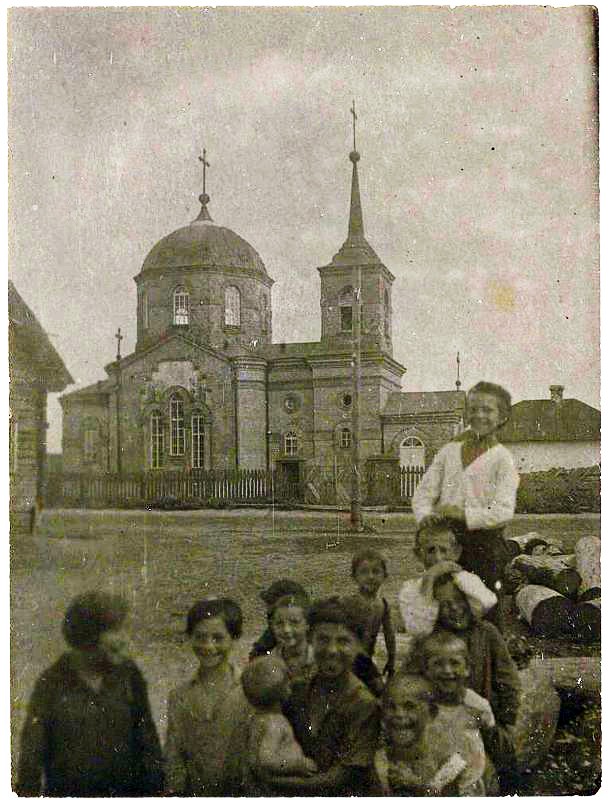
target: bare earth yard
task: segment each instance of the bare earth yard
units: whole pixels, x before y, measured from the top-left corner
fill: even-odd
[[[11,726],[13,737],[19,733],[27,700],[37,675],[64,650],[59,625],[70,598],[82,591],[103,587],[126,593],[132,603],[133,652],[148,681],[153,709],[162,737],[165,729],[165,712],[168,690],[191,674],[195,664],[182,635],[185,614],[192,602],[208,594],[229,594],[242,604],[245,619],[244,634],[236,656],[245,658],[250,642],[259,635],[265,623],[263,602],[257,597],[260,590],[278,577],[291,577],[303,583],[315,598],[351,591],[349,570],[352,553],[364,546],[377,546],[387,557],[390,575],[383,594],[394,599],[403,580],[418,573],[420,567],[412,555],[414,520],[410,514],[367,514],[365,519],[377,529],[375,534],[351,535],[346,514],[251,510],[223,512],[59,512],[43,515],[40,536],[15,538],[11,541]],[[600,740],[589,742],[588,766],[582,767],[582,753],[576,750],[570,737],[591,739],[588,727],[581,735],[566,729],[567,756],[552,752],[556,776],[550,762],[538,771],[540,779],[528,788],[538,794],[579,794],[593,792],[600,767]],[[600,534],[600,519],[597,515],[518,517],[510,527],[513,534],[536,530],[573,543],[580,535]],[[530,639],[533,650],[558,655],[599,651],[570,643]],[[513,632],[527,635],[526,627],[512,620]],[[560,765],[566,760],[568,775]]]

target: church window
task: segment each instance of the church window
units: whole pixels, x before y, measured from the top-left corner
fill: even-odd
[[[266,295],[262,295],[262,333],[268,333],[268,299]]]
[[[162,466],[164,443],[162,419],[160,412],[156,411],[152,413],[150,423],[151,445],[151,467],[156,470]]]
[[[353,328],[353,291],[351,287],[346,287],[340,292],[339,296],[340,328],[342,332],[350,332]]]
[[[204,420],[200,415],[192,416],[192,467],[196,469],[204,467]]]
[[[284,452],[286,456],[293,456],[297,455],[298,451],[298,438],[295,432],[289,432],[285,434],[284,441]]]
[[[230,286],[225,288],[225,326],[240,326],[241,322],[241,310],[240,293],[238,287]]]
[[[83,449],[83,458],[86,463],[96,462],[98,445],[98,430],[94,427],[89,427],[84,430]]]
[[[149,308],[148,293],[144,291],[142,297],[142,324],[144,329],[148,329],[149,325]]]
[[[184,287],[179,287],[174,291],[173,300],[173,324],[177,326],[185,326],[189,325],[189,295],[187,291]]]
[[[425,467],[425,445],[418,437],[410,436],[404,439],[400,446],[400,467]]]
[[[175,395],[170,398],[170,456],[180,456],[184,454],[185,448],[184,406],[184,403],[182,399]]]
[[[347,427],[340,428],[339,445],[341,449],[347,449],[351,448],[352,443],[352,439],[351,430]]]

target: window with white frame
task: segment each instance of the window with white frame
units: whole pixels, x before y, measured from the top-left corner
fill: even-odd
[[[192,416],[192,467],[195,469],[204,467],[204,419],[199,415]]]
[[[340,292],[339,296],[340,328],[342,332],[349,332],[353,330],[353,291],[351,287],[346,287]]]
[[[170,456],[180,456],[184,454],[185,448],[184,402],[178,395],[173,395],[170,399],[169,409],[170,413]]]
[[[341,449],[347,449],[351,448],[352,442],[352,437],[351,430],[347,427],[342,427],[339,432],[339,445]]]
[[[241,322],[241,312],[240,293],[238,288],[234,286],[230,286],[225,288],[225,326],[240,326]]]
[[[179,287],[174,291],[173,300],[173,324],[177,326],[185,326],[189,325],[189,295],[187,291],[184,287]]]
[[[152,469],[157,469],[162,466],[164,445],[163,429],[162,418],[160,412],[156,411],[152,413],[150,420],[150,461]]]
[[[293,456],[297,455],[298,451],[298,438],[296,433],[292,432],[287,432],[284,437],[284,452],[286,456]]]
[[[83,458],[86,463],[96,462],[98,443],[98,432],[96,428],[91,426],[86,428],[84,431],[83,444]]]
[[[400,467],[425,467],[425,445],[420,439],[414,436],[405,437],[400,446]]]

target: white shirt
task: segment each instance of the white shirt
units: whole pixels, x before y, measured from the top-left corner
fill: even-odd
[[[462,442],[450,442],[439,451],[415,491],[412,501],[413,512],[418,523],[426,516],[432,513],[441,505],[455,505],[464,511],[467,528],[473,530],[497,527],[508,522],[514,515],[519,478],[510,453],[502,444],[496,444],[463,469],[461,459]]]

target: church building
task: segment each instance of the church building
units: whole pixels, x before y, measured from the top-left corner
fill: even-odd
[[[321,285],[321,340],[314,342],[274,343],[272,335],[272,280],[258,252],[237,233],[212,221],[205,192],[200,196],[201,210],[196,220],[163,238],[149,252],[137,277],[137,341],[134,353],[120,357],[105,368],[108,378],[62,397],[64,470],[68,472],[137,474],[148,470],[228,469],[276,469],[289,480],[302,481],[317,470],[347,468],[351,461],[354,395],[353,391],[354,315],[359,299],[361,371],[359,410],[359,451],[362,464],[383,461],[424,466],[463,423],[464,392],[401,393],[401,381],[406,369],[392,357],[392,275],[365,237],[358,173],[359,152],[351,151],[352,176],[347,238],[329,263],[318,268]]]

